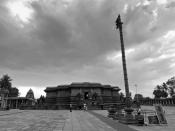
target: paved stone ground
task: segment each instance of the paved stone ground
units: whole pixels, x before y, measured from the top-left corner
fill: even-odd
[[[93,115],[85,111],[73,111],[71,114],[71,118],[68,124],[67,122],[64,129],[64,131],[69,131],[71,129],[72,129],[71,131],[118,131],[116,130],[107,124],[103,122]],[[72,127],[72,128],[70,127],[71,125]]]
[[[90,113],[89,113],[85,111],[76,111],[70,112],[66,110],[12,110],[8,111],[0,111],[0,131],[116,131],[116,129],[98,118]]]
[[[124,126],[118,123],[117,122],[106,117],[107,116],[107,112],[106,110],[100,111],[94,111],[90,112],[82,111],[76,111],[70,112],[67,110],[16,110],[4,111],[0,111],[0,131],[128,131],[134,130],[143,131],[175,131],[175,107],[164,107],[165,110],[168,123],[168,126],[130,126],[124,125]],[[153,109],[153,107],[144,107],[144,109]]]
[[[139,131],[175,131],[175,107],[165,107],[167,106],[163,107],[165,111],[165,115],[168,123],[168,125],[157,125],[141,126],[132,126],[130,125],[128,126]],[[92,111],[94,112],[104,116],[105,117],[107,117],[108,112],[105,110],[95,110],[97,111]],[[153,106],[142,106],[142,109],[153,110],[155,110]]]
[[[44,110],[40,111],[36,110],[23,111],[17,110],[11,110],[9,111],[0,111],[0,131],[62,131],[64,127],[66,122],[69,118],[69,116],[68,111],[48,111]]]
[[[102,121],[109,125],[118,131],[137,131],[137,130],[130,128],[128,125],[122,124],[115,120],[107,118],[107,117],[98,113],[96,113],[93,111],[91,111],[91,115],[92,114],[98,118]]]
[[[11,110],[9,111],[0,111],[0,131],[135,131],[125,125],[122,126],[117,124],[116,121],[110,120],[110,119],[98,114],[94,114],[93,112],[85,111],[78,111],[73,110],[73,112],[69,112],[68,110]]]

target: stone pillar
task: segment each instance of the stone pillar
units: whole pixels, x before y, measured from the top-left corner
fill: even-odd
[[[18,100],[16,100],[16,110],[17,108]]]
[[[167,99],[167,105],[169,105],[169,99]]]
[[[170,99],[170,104],[172,107],[172,99]]]
[[[7,102],[8,102],[9,110],[11,107],[11,100],[9,98]]]
[[[170,101],[171,107],[173,104],[172,103],[172,99],[170,99]]]
[[[175,103],[174,98],[173,100],[172,98],[173,104],[174,106]]]

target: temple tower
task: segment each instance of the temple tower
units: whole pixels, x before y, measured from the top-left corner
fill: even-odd
[[[26,95],[26,99],[27,98],[35,99],[34,96],[33,90],[31,89],[30,88]]]

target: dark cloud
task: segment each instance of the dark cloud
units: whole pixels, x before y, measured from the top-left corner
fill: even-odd
[[[169,3],[165,6],[168,8],[174,8],[175,6],[175,2],[173,1]]]
[[[65,21],[65,19],[58,15],[59,16],[54,16],[50,15],[51,12],[49,13],[44,10],[46,9],[42,9],[41,5],[38,3],[34,3],[33,6],[35,10],[35,12],[34,21],[32,21],[36,27],[34,31],[33,29],[32,35],[39,37],[37,38],[43,41],[43,45],[44,43],[46,46],[46,48],[63,48],[67,46],[69,47],[70,41],[69,41],[72,35],[71,33],[71,29],[68,23],[68,21]]]
[[[46,59],[51,63],[50,61],[58,59],[58,61],[54,62],[57,66],[60,65],[67,67],[64,63],[69,63],[68,70],[70,67],[74,67],[78,68],[83,65],[93,63],[98,60],[100,56],[106,53],[115,48],[118,49],[119,45],[117,45],[116,40],[117,33],[114,29],[114,24],[115,18],[113,15],[116,11],[114,7],[117,2],[112,1],[112,3],[105,1],[101,3],[97,2],[92,3],[91,1],[78,1],[73,4],[68,8],[67,8],[65,12],[53,13],[52,9],[43,8],[45,3],[36,2],[32,4],[32,5],[35,10],[35,18],[33,22],[36,27],[31,34],[42,41],[41,47],[44,53]]]
[[[173,8],[167,8],[156,3],[156,1],[152,1],[148,4],[144,6],[144,1],[136,0],[127,0],[121,1],[111,0],[110,2],[107,0],[100,1],[92,0],[79,0],[68,3],[61,1],[50,1],[38,0],[40,1],[31,2],[29,7],[33,9],[34,13],[28,23],[22,22],[11,16],[9,10],[3,5],[7,2],[0,3],[0,59],[1,63],[0,68],[0,73],[10,73],[16,80],[15,85],[21,85],[40,86],[52,85],[69,83],[73,81],[96,81],[104,83],[116,84],[123,88],[123,78],[121,58],[117,57],[116,61],[112,60],[107,60],[107,56],[114,52],[120,52],[120,42],[118,30],[115,29],[115,21],[118,14],[121,14],[122,21],[124,22],[123,26],[124,40],[126,48],[126,51],[131,48],[135,50],[127,55],[127,60],[129,79],[130,83],[137,83],[141,84],[145,87],[152,84],[146,84],[149,82],[157,82],[159,76],[161,80],[166,77],[166,78],[172,75],[173,69],[169,67],[172,63],[172,57],[160,58],[161,54],[170,55],[162,51],[162,49],[169,51],[164,44],[165,40],[161,41],[160,39],[170,30],[175,30],[174,17],[175,12]],[[172,41],[168,41],[168,47],[175,48],[169,45],[174,42],[172,37]]]

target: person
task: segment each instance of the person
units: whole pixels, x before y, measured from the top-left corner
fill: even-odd
[[[99,106],[101,107],[101,110],[103,110],[103,105]]]
[[[141,108],[138,108],[137,112],[139,116],[141,113]]]
[[[70,112],[72,112],[72,104],[70,104]]]
[[[79,109],[80,111],[82,107],[80,106],[82,105],[79,105]]]
[[[87,104],[85,107],[85,110],[87,110]]]
[[[83,104],[84,111],[87,110],[86,103]]]

